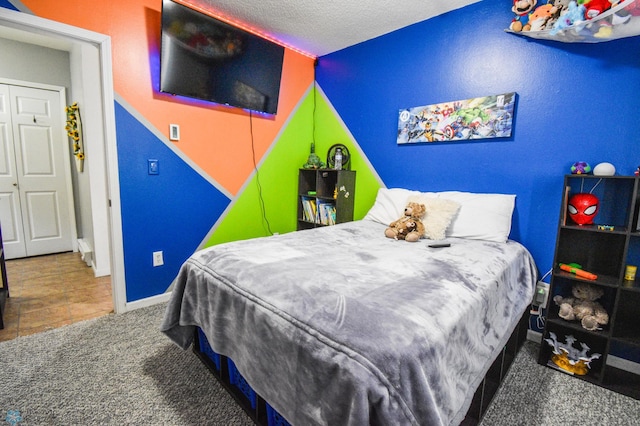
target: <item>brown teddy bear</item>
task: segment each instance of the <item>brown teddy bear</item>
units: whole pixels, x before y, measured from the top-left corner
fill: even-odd
[[[403,217],[391,223],[385,231],[385,237],[412,242],[417,241],[424,236],[425,229],[421,220],[425,214],[426,208],[424,204],[413,202],[409,202],[405,208]]]
[[[576,283],[572,288],[572,293],[573,297],[564,298],[558,295],[553,298],[554,302],[560,307],[559,312],[559,317],[569,321],[576,320],[580,321],[583,328],[590,330],[596,330],[602,325],[606,325],[609,320],[609,316],[601,304],[596,301],[605,293],[602,289],[585,283]]]

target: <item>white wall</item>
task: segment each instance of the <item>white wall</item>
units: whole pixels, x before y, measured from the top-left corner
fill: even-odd
[[[17,80],[34,82],[65,87],[68,91],[71,86],[71,80],[69,56],[69,52],[28,44],[0,37],[0,54],[2,58],[0,62],[0,77]]]
[[[0,37],[0,51],[3,59],[0,63],[0,77],[25,82],[31,82],[65,87],[67,95],[66,104],[69,104],[84,94],[80,85],[72,83],[72,75],[79,72],[71,69],[70,60],[70,52],[41,46]],[[94,246],[91,199],[89,187],[89,162],[85,160],[85,169],[84,173],[78,173],[72,160],[72,176],[75,205],[76,226],[78,237],[87,239],[92,246]],[[69,143],[69,155],[72,156],[72,148]]]

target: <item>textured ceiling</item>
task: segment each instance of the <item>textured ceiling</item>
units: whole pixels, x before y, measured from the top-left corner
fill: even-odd
[[[322,56],[447,12],[474,3],[480,0],[344,0],[340,1],[332,0],[182,0],[183,3],[197,6],[218,16],[247,25],[288,45],[314,56]]]

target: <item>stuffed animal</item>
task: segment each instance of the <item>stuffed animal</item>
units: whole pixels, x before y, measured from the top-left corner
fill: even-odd
[[[537,7],[529,16],[529,26],[528,31],[541,31],[545,29],[553,15],[554,6],[549,3],[542,5]]]
[[[510,30],[516,32],[525,31],[529,30],[528,20],[530,14],[534,9],[537,3],[537,0],[513,0],[512,12],[516,14],[510,26]]]
[[[548,0],[545,4],[538,6],[529,16],[529,31],[539,31],[551,29],[560,16],[568,10],[570,0]]]
[[[610,0],[590,0],[584,2],[585,8],[586,8],[585,13],[585,19],[592,19],[602,13],[611,8],[612,4]]]
[[[586,7],[582,4],[578,5],[575,1],[572,0],[564,11],[555,22],[550,32],[551,35],[555,35],[560,31],[572,26],[573,25],[577,25],[585,20],[585,13]]]
[[[569,4],[571,0],[549,0],[548,4],[552,6],[550,10],[551,16],[547,20],[545,24],[545,29],[548,30],[552,28],[555,24],[561,15],[563,15],[568,9]]]
[[[425,214],[426,208],[424,204],[413,202],[409,202],[405,208],[403,217],[391,223],[385,231],[385,237],[412,242],[417,241],[424,236],[424,225],[421,220]]]
[[[558,295],[553,298],[554,302],[560,307],[559,312],[559,316],[567,321],[580,320],[582,327],[588,330],[596,330],[602,325],[606,325],[609,320],[608,314],[602,306],[597,300],[605,293],[602,289],[595,286],[584,283],[576,283],[572,288],[572,293],[573,297],[564,298]]]

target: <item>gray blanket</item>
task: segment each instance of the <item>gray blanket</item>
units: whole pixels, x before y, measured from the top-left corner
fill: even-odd
[[[538,275],[530,253],[517,242],[500,243],[449,238],[449,248],[428,248],[429,239],[413,243],[384,238],[384,225],[365,220],[334,226],[214,246],[194,254],[181,268],[160,329],[185,350],[192,344],[195,325],[203,329],[214,351],[230,357],[255,391],[294,425],[455,425],[462,421],[476,389],[531,300]]]

